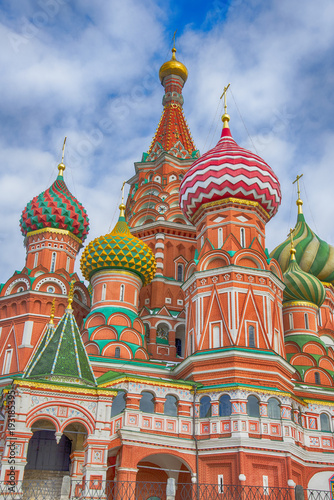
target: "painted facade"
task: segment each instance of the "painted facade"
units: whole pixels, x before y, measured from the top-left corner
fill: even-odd
[[[161,67],[159,76],[165,91],[162,116],[149,150],[136,165],[126,205],[121,201],[119,219],[113,231],[86,244],[81,259],[81,271],[90,284],[88,289],[74,271],[75,259],[88,234],[88,219],[85,210],[66,188],[63,160],[55,183],[25,207],[20,221],[27,251],[25,266],[0,287],[0,370],[3,406],[0,432],[1,480],[25,481],[36,478],[70,477],[72,498],[79,494],[80,482],[86,480],[97,490],[104,480],[164,482],[173,477],[177,483],[239,484],[272,487],[292,487],[296,484],[317,489],[329,489],[329,481],[334,473],[334,287],[334,249],[315,235],[306,223],[298,190],[298,220],[292,236],[270,254],[265,245],[265,225],[276,214],[281,200],[280,185],[275,173],[261,158],[238,146],[232,136],[226,111],[223,117],[223,131],[217,146],[200,157],[184,118],[182,90],[188,74],[185,66],[176,59],[174,48],[171,60]]]

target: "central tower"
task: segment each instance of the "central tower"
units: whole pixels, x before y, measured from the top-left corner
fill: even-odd
[[[143,154],[141,162],[135,163],[136,174],[129,181],[130,191],[127,203],[126,215],[132,234],[143,240],[151,249],[155,255],[157,266],[156,276],[150,284],[142,288],[139,305],[141,318],[145,322],[148,349],[152,358],[179,361],[184,357],[185,331],[184,293],[181,289],[185,276],[185,271],[189,261],[195,257],[196,233],[195,229],[184,216],[179,205],[179,195],[180,183],[191,165],[199,157],[183,113],[183,101],[182,90],[188,75],[187,68],[175,58],[175,46],[172,50],[172,58],[161,66],[159,73],[160,80],[165,90],[163,98],[163,112],[156,132],[148,152]]]

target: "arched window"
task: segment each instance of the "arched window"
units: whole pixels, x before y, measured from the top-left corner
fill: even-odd
[[[321,328],[322,325],[322,321],[321,310],[319,307],[318,314],[318,324]]]
[[[298,423],[301,427],[302,425],[302,415],[301,410],[299,407],[298,414]]]
[[[242,228],[240,230],[240,244],[242,248],[245,248],[246,245],[245,240],[245,230],[246,229]]]
[[[103,283],[102,288],[101,300],[104,301],[106,297],[106,290],[107,286],[106,283]]]
[[[289,327],[292,331],[294,327],[293,318],[293,314],[291,313],[289,313]]]
[[[323,413],[321,414],[320,415],[320,419],[321,431],[328,432],[330,432],[331,431],[330,424],[329,416],[327,414]]]
[[[154,395],[149,392],[143,391],[141,394],[140,406],[139,409],[144,412],[149,413],[154,413]]]
[[[39,254],[40,253],[36,252],[34,258],[34,268],[37,267],[38,262],[38,258]]]
[[[247,414],[252,417],[260,417],[259,402],[258,398],[252,395],[250,395],[247,400]]]
[[[120,391],[113,400],[111,410],[111,417],[112,417],[119,414],[124,411],[126,404],[126,399],[125,397],[126,395],[124,391]]]
[[[320,376],[319,372],[315,372],[314,374],[315,380],[315,384],[319,384],[318,385],[322,382],[320,380]]]
[[[120,289],[120,301],[124,301],[124,295],[125,285],[123,284],[121,284]]]
[[[182,357],[182,340],[179,338],[175,338],[176,355],[180,357]]]
[[[251,347],[256,347],[255,340],[255,329],[253,325],[249,325],[248,328],[248,346]]]
[[[70,257],[67,257],[66,264],[66,271],[69,272],[70,264],[70,259],[71,261]]]
[[[225,394],[226,395],[222,395],[219,400],[219,416],[230,416],[232,411],[231,403],[229,395]]]
[[[55,270],[56,256],[56,252],[52,252],[51,264],[50,271],[51,272],[53,273]]]
[[[220,228],[218,228],[218,248],[221,248],[223,244],[223,230],[220,226]]]
[[[306,313],[304,313],[305,329],[309,329],[309,327],[308,314]]]
[[[120,347],[116,347],[115,350],[115,358],[120,358]]]
[[[206,418],[211,417],[211,400],[209,396],[203,396],[200,401],[200,418]]]
[[[167,395],[166,397],[166,401],[164,405],[164,415],[173,416],[177,416],[177,398],[172,395]]]
[[[270,398],[268,401],[268,417],[274,419],[280,419],[281,417],[280,405],[279,401],[275,398]]]
[[[148,323],[144,323],[145,331],[145,336],[147,341],[149,340],[150,334],[150,325]]]
[[[183,266],[182,264],[178,264],[177,267],[177,281],[183,281]]]

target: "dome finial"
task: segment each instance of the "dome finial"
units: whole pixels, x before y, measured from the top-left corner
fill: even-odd
[[[227,91],[230,86],[230,82],[228,85],[224,87],[224,89],[223,93],[220,98],[221,100],[224,96],[224,113],[222,117],[223,124],[223,128],[229,128],[228,121],[229,123],[230,117],[227,113],[227,101],[226,97]]]
[[[297,181],[297,190],[298,198],[296,202],[296,204],[298,207],[298,215],[303,213],[302,208],[303,202],[300,197],[300,189],[299,180],[303,175],[302,173],[301,175],[297,175],[296,179],[293,182],[294,185]]]
[[[63,173],[66,167],[65,166],[64,161],[65,145],[67,137],[66,135],[65,137],[62,150],[62,158],[61,162],[58,166],[59,173],[58,175],[62,177],[63,177]]]
[[[291,228],[289,234],[288,232],[288,237],[290,237],[290,260],[295,260],[295,257],[296,251],[294,247],[293,238],[293,233],[295,232],[295,228]]]
[[[176,51],[175,44],[175,40],[176,30],[173,36],[173,41],[172,56],[171,60],[164,63],[161,67],[159,71],[159,77],[162,84],[165,77],[171,75],[176,75],[181,77],[184,83],[185,83],[188,77],[188,73],[187,69],[184,64],[177,60],[175,55]]]
[[[125,219],[125,212],[126,206],[124,204],[124,188],[127,181],[124,181],[122,185],[121,192],[122,190],[122,200],[120,206],[119,204],[120,213],[120,217],[124,217]]]
[[[72,309],[72,304],[74,296],[74,286],[75,280],[72,280],[70,283],[70,287],[68,295],[68,303],[67,310],[71,311],[73,308]]]

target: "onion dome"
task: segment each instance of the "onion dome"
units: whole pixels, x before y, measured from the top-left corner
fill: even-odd
[[[162,83],[165,76],[172,75],[176,75],[180,76],[186,83],[186,81],[188,77],[188,72],[186,66],[182,63],[177,60],[175,56],[176,50],[175,46],[174,48],[173,46],[172,52],[172,56],[171,60],[164,63],[161,67],[159,71],[159,76],[161,83]]]
[[[63,172],[66,166],[61,162],[58,166],[59,173],[56,180],[48,189],[32,199],[23,210],[20,221],[21,232],[25,236],[32,232],[43,230],[50,228],[64,231],[68,231],[78,238],[81,242],[86,239],[89,229],[89,220],[86,211],[82,205],[69,191],[63,179]]]
[[[183,213],[192,223],[197,211],[205,204],[219,201],[230,198],[235,198],[257,204],[264,210],[268,220],[276,214],[281,201],[281,193],[279,181],[269,165],[263,159],[251,152],[239,146],[232,137],[228,124],[229,116],[225,113],[223,118],[224,125],[221,138],[215,147],[204,154],[197,160],[193,164],[185,175],[180,188],[180,202]]]
[[[131,234],[124,215],[125,206],[122,202],[120,206],[120,216],[118,221],[112,232],[104,236],[98,237],[88,244],[84,250],[81,259],[81,271],[86,279],[90,280],[93,274],[104,269],[112,269],[127,270],[136,274],[140,277],[144,285],[150,283],[155,275],[156,267],[156,263],[155,258],[150,248],[141,240]]]
[[[301,207],[302,202],[298,196],[297,204],[298,206],[298,216],[297,221],[293,235],[293,242],[296,252],[296,260],[302,270],[315,276],[322,282],[334,283],[334,247],[319,238],[307,224]],[[289,264],[290,246],[289,239],[286,239],[283,243],[278,246],[271,252],[270,257],[278,261],[284,274]]]
[[[325,289],[321,282],[313,275],[305,272],[300,268],[295,258],[296,250],[290,247],[290,260],[289,265],[286,271],[283,275],[285,287],[283,294],[283,302],[294,301],[298,301],[309,302],[320,307],[324,301],[325,297]]]

